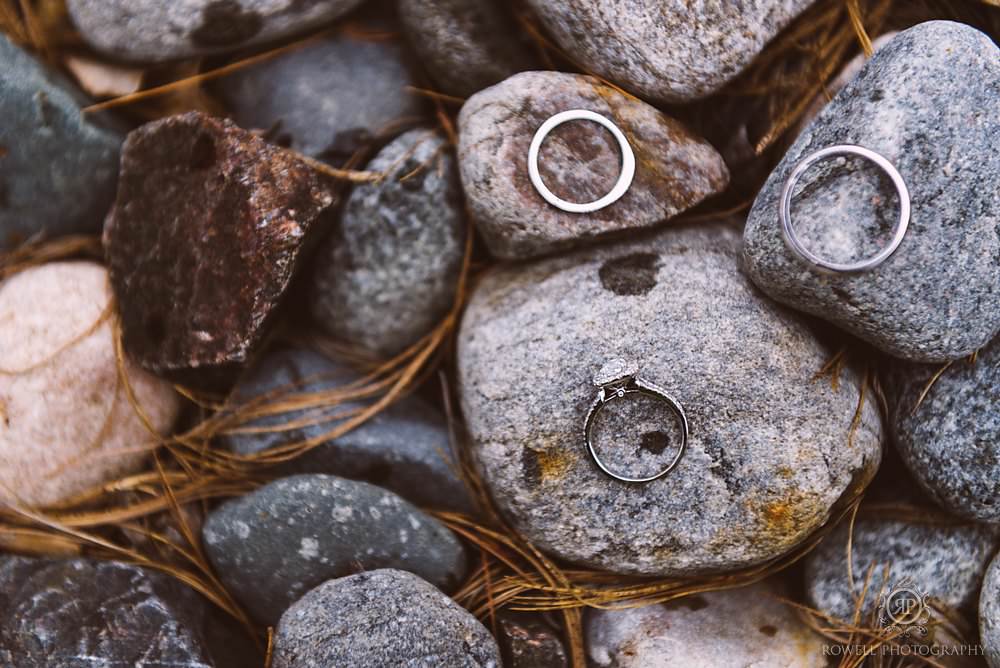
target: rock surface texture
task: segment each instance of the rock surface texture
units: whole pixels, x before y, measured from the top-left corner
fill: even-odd
[[[692,595],[669,603],[629,609],[590,611],[587,620],[587,651],[593,666],[600,668],[685,668],[692,666],[707,668],[728,668],[732,666],[766,666],[776,668],[822,668],[829,665],[823,651],[823,638],[812,631],[798,618],[794,609],[777,599],[778,592],[765,583],[738,589]]]
[[[861,592],[869,567],[875,565],[862,613],[867,620],[877,605],[880,593],[886,593],[906,579],[919,591],[960,612],[967,612],[972,607],[984,573],[998,543],[996,530],[981,526],[950,526],[911,524],[895,521],[859,519],[855,525],[852,546],[853,589],[848,578],[847,555],[847,524],[843,524],[833,533],[807,558],[805,573],[807,597],[816,609],[839,619],[851,619],[855,609],[854,593]],[[883,570],[888,568],[888,576],[882,592]]]
[[[540,618],[527,613],[517,613],[509,612],[498,617],[499,644],[506,668],[565,668],[569,665],[564,646],[559,632]]]
[[[394,494],[368,484],[325,475],[302,475],[276,480],[253,493],[228,502],[209,515],[202,531],[206,551],[223,582],[259,621],[274,625],[284,610],[302,594],[325,581],[366,569],[397,568],[414,572],[441,589],[449,590],[457,586],[465,570],[465,552],[460,542],[445,526]]]
[[[964,360],[955,361],[935,379],[942,366],[897,363],[889,385],[891,423],[897,448],[911,473],[936,502],[948,510],[965,518],[987,522],[1000,522],[1000,337],[978,352],[975,363]]]
[[[234,73],[220,80],[217,88],[236,122],[243,127],[269,130],[275,141],[308,155],[337,162],[342,161],[376,138],[391,136],[407,123],[419,118],[424,109],[423,98],[406,89],[417,84],[407,54],[398,41],[366,37],[347,30],[341,30],[332,36]],[[362,28],[377,32],[386,30],[382,26],[362,24]]]
[[[138,469],[155,444],[130,403],[119,378],[112,325],[112,296],[105,268],[90,262],[60,262],[29,268],[0,283],[0,501],[31,506],[53,504]],[[150,376],[126,359],[125,369],[137,399],[159,433],[166,433],[179,413],[180,400],[169,384]]]
[[[160,667],[215,668],[224,664],[213,661],[207,642],[205,625],[207,609],[200,596],[170,576],[123,563],[81,559],[52,560],[0,555],[0,665],[22,668],[64,668],[136,666],[146,668]]]
[[[0,60],[4,65],[0,78],[0,185],[0,253],[38,234],[47,237],[99,231],[103,218],[114,199],[121,135],[96,123],[94,118],[80,113],[86,101],[68,82],[0,35]]]
[[[684,102],[711,94],[741,72],[776,34],[801,12],[812,4],[813,0],[752,0],[735,3],[709,0],[636,0],[625,4],[612,0],[528,0],[530,5],[561,47],[583,68],[620,85],[631,93],[660,102]]]
[[[346,13],[360,4],[362,0],[186,0],[182,2],[160,2],[156,0],[68,0],[67,5],[71,18],[83,38],[95,48],[111,56],[129,61],[158,62],[228,51],[285,37],[317,27]]]
[[[227,121],[191,112],[146,124],[130,134],[124,146],[117,201],[105,225],[104,240],[113,286],[120,307],[125,348],[143,368],[179,381],[196,384],[214,384],[230,378],[259,346],[310,241],[321,235],[336,196],[321,176],[297,158]]]
[[[799,318],[761,296],[737,270],[738,234],[724,224],[703,224],[664,231],[630,243],[621,243],[491,272],[482,278],[465,313],[458,340],[459,385],[464,413],[473,440],[472,453],[497,504],[521,532],[541,548],[571,561],[624,573],[676,576],[758,564],[788,551],[828,518],[839,497],[870,480],[880,460],[881,422],[874,402],[866,401],[854,429],[852,423],[859,404],[860,375],[847,368],[836,391],[829,379],[813,380],[832,355]],[[627,485],[606,476],[590,460],[582,433],[585,416],[597,392],[590,379],[606,362],[621,357],[638,361],[640,377],[661,386],[684,406],[691,429],[686,452],[670,475],[643,485]],[[608,404],[594,426],[593,441],[604,462],[616,470],[636,476],[657,471],[676,454],[679,440],[676,418],[659,400],[627,397]]]
[[[350,432],[330,440],[279,467],[282,473],[323,473],[363,480],[395,492],[418,506],[470,513],[474,507],[470,493],[458,474],[458,463],[452,451],[447,425],[441,413],[415,395],[395,402]],[[290,349],[267,354],[238,382],[234,390],[237,401],[242,402],[286,388],[295,393],[329,392],[361,379],[360,373],[308,350]],[[304,419],[316,422],[279,431],[244,432],[224,435],[221,440],[230,451],[243,455],[252,455],[282,445],[319,437],[336,427],[341,421],[318,419],[330,410],[318,407],[260,418],[245,426],[264,428]],[[339,404],[334,413],[363,408],[359,401]]]
[[[934,20],[908,29],[886,44],[801,134],[758,194],[745,228],[745,262],[753,281],[774,299],[826,319],[892,355],[919,362],[942,362],[968,355],[991,340],[1000,330],[1000,193],[995,185],[1000,169],[1000,154],[984,137],[996,135],[1000,103],[1000,50],[986,35],[966,25]],[[826,274],[792,254],[784,241],[778,215],[780,193],[792,169],[804,156],[828,145],[857,144],[883,154],[899,171],[908,187],[913,211],[908,230],[896,254],[873,270],[848,274]],[[836,262],[854,261],[873,255],[887,243],[900,211],[896,191],[875,166],[852,158],[844,163],[830,159],[809,170],[793,197],[792,213],[797,233],[810,250]]]
[[[412,574],[390,569],[383,569],[329,581],[309,592],[286,611],[278,625],[275,637],[273,668],[301,668],[305,666],[350,666],[360,668],[380,668],[384,666],[412,666],[416,668],[447,666],[451,668],[498,668],[501,664],[497,645],[489,631],[469,613],[431,585]]]
[[[465,249],[466,224],[454,159],[443,137],[425,129],[414,129],[402,135],[385,147],[365,168],[385,175],[380,182],[355,186],[348,197],[338,226],[317,252],[316,269],[314,273],[312,311],[317,321],[333,336],[386,359],[400,353],[428,333],[452,307]]]
[[[459,114],[459,170],[470,210],[492,254],[503,259],[521,259],[572,246],[606,233],[648,227],[676,215],[726,187],[730,175],[721,157],[709,144],[663,113],[588,76],[551,72],[523,72],[469,98]],[[627,138],[637,161],[635,175],[629,190],[615,203],[592,213],[568,213],[549,204],[535,189],[528,175],[528,148],[537,130],[551,115],[571,109],[586,109],[602,115],[615,123]],[[591,121],[575,121],[562,124],[550,133],[539,151],[539,172],[544,183],[556,196],[572,202],[591,202],[607,194],[619,178],[622,158],[618,143],[606,129]]]
[[[520,71],[531,69],[534,62],[530,47],[519,33],[513,17],[505,10],[503,0],[401,0],[398,4],[400,20],[409,41],[423,65],[443,92],[454,96],[467,97]]]
[[[979,601],[979,622],[980,640],[984,647],[986,658],[990,668],[1000,668],[1000,560],[994,559],[989,566],[982,584],[982,588]]]

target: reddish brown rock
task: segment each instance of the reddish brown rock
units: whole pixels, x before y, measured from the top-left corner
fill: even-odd
[[[105,225],[104,243],[121,316],[126,350],[143,368],[182,382],[203,385],[228,380],[261,341],[309,243],[321,234],[337,196],[322,176],[292,154],[273,146],[228,121],[193,112],[146,124],[130,134],[123,147],[118,199]]]

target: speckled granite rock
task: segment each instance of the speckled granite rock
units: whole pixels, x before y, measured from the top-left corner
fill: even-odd
[[[979,619],[980,640],[984,647],[986,658],[990,668],[1000,668],[1000,559],[994,558],[989,567],[983,580],[978,609]]]
[[[0,555],[0,665],[22,668],[80,668],[84,666],[109,667],[113,666],[211,668],[223,665],[212,660],[206,642],[206,607],[199,595],[170,576],[123,563],[81,559],[51,560]]]
[[[103,219],[114,198],[121,134],[96,124],[94,117],[85,117],[80,110],[87,101],[68,82],[0,35],[0,60],[4,65],[0,75],[0,182],[0,252],[38,234],[48,237],[99,231]]]
[[[281,466],[280,471],[288,473],[326,473],[369,482],[392,491],[420,506],[471,513],[474,506],[470,493],[457,473],[458,467],[450,446],[447,426],[441,413],[415,395],[397,401],[357,428]],[[294,384],[303,392],[318,392],[332,389],[359,380],[360,374],[319,354],[303,349],[288,349],[266,354],[235,386],[235,395],[242,402]],[[244,455],[254,454],[285,443],[297,442],[322,435],[337,425],[336,421],[307,425],[281,432],[237,433],[223,435],[223,442],[231,451]],[[304,411],[262,418],[250,425],[264,427],[305,417]],[[337,412],[361,407],[360,402],[339,405]]]
[[[778,592],[764,583],[739,589],[698,594],[669,603],[622,610],[598,610],[587,612],[587,650],[593,666],[600,668],[685,668],[692,665],[707,668],[727,668],[733,666],[766,666],[776,668],[823,668],[828,665],[823,649],[824,639],[803,624],[792,608],[777,599]]]
[[[797,15],[812,4],[813,0],[750,0],[737,3],[671,0],[637,0],[625,4],[612,0],[527,0],[562,48],[583,68],[614,82],[633,93],[656,101],[683,102],[704,96],[717,90],[743,70],[775,35]]]
[[[223,582],[259,621],[274,625],[285,609],[306,591],[327,580],[359,571],[390,567],[412,571],[447,591],[457,586],[465,570],[465,552],[460,542],[444,525],[392,493],[366,483],[324,475],[300,475],[277,480],[250,494],[226,503],[208,515],[202,534],[206,552]]]
[[[565,668],[569,665],[564,646],[558,631],[546,624],[540,617],[527,613],[504,611],[498,616],[497,623],[500,646],[505,668]]]
[[[400,125],[420,117],[424,109],[423,98],[407,90],[407,86],[417,86],[406,53],[399,41],[367,38],[354,32],[343,30],[330,37],[237,72],[220,80],[217,89],[237,123],[244,127],[271,130],[275,140],[305,154],[340,162],[376,137],[388,137],[398,131]],[[373,30],[384,30],[381,26],[362,25]]]
[[[318,251],[313,282],[312,314],[322,327],[337,338],[387,359],[401,352],[428,333],[452,307],[465,249],[466,226],[460,188],[453,158],[443,137],[427,129],[414,129],[402,135],[385,147],[365,168],[387,175],[383,181],[355,186],[348,197],[338,226]]]
[[[526,72],[512,77],[469,98],[459,114],[459,169],[469,207],[492,254],[504,259],[518,259],[572,246],[606,233],[647,227],[676,215],[726,187],[730,176],[720,156],[708,143],[692,134],[680,123],[653,108],[587,76],[554,72]],[[636,158],[636,173],[629,191],[614,204],[587,215],[562,211],[546,202],[529,181],[527,162],[528,148],[538,127],[555,113],[578,108],[591,110],[613,120],[627,137]],[[610,132],[593,122],[581,121],[562,124],[551,132],[538,153],[541,178],[556,196],[575,202],[590,202],[609,192],[620,175],[621,150]]]
[[[31,506],[53,504],[140,468],[155,444],[121,388],[109,309],[112,299],[106,269],[92,262],[59,262],[29,268],[0,283],[0,501]],[[137,399],[158,431],[167,434],[180,409],[180,399],[169,384],[152,377],[127,360],[125,367]]]
[[[221,52],[278,39],[311,29],[337,18],[360,4],[361,0],[190,0],[180,2],[160,2],[156,0],[68,0],[67,5],[71,18],[82,36],[94,48],[118,59],[147,62],[157,62]]]
[[[530,69],[534,63],[531,48],[501,0],[400,0],[398,5],[401,23],[411,45],[418,55],[422,64],[443,92],[456,96],[465,97],[496,83],[519,71]]]
[[[1000,521],[1000,337],[978,352],[975,364],[962,360],[955,361],[931,384],[941,365],[896,363],[889,384],[890,422],[897,448],[911,473],[934,500],[953,513],[974,520],[990,522]]]
[[[859,398],[859,374],[847,369],[837,390],[813,377],[832,355],[796,316],[763,297],[737,270],[738,233],[721,223],[674,228],[639,239],[487,273],[472,295],[459,334],[458,363],[462,406],[473,441],[472,452],[499,507],[523,534],[541,548],[572,561],[624,573],[679,575],[740,567],[762,562],[788,551],[825,520],[841,495],[871,478],[880,460],[881,422],[874,402],[866,401],[856,433],[849,437]],[[581,434],[585,416],[596,393],[590,378],[606,362],[620,356],[638,361],[640,376],[663,387],[683,404],[691,427],[688,448],[676,469],[664,478],[642,485],[626,485],[603,475],[590,460]],[[646,398],[608,405],[594,429],[594,445],[614,469],[637,476],[659,470],[677,451],[676,421],[662,404]]]
[[[382,569],[329,581],[309,592],[288,609],[282,617],[275,636],[273,668],[300,668],[304,666],[350,666],[358,668],[380,668],[387,666],[470,668],[500,668],[500,658],[496,643],[487,629],[469,613],[431,585],[412,574],[391,569]]]
[[[986,344],[1000,329],[1000,193],[994,185],[1000,172],[1000,154],[984,137],[995,133],[1000,104],[1000,52],[987,36],[968,26],[936,20],[905,30],[879,51],[798,138],[758,195],[746,225],[744,256],[749,273],[756,284],[776,300],[824,318],[897,357],[928,363],[959,358]],[[783,240],[777,210],[780,192],[792,167],[809,152],[840,142],[858,144],[880,152],[895,165],[908,185],[913,211],[909,229],[898,251],[880,267],[864,273],[829,275],[794,257]],[[794,196],[793,213],[799,234],[810,250],[842,262],[872,255],[885,244],[898,215],[898,199],[890,183],[880,180],[877,168],[853,159],[843,164],[829,160],[809,172],[805,191]]]
[[[230,379],[258,348],[310,242],[321,236],[336,198],[330,184],[302,161],[227,121],[192,112],[149,123],[130,133],[123,148],[121,176],[116,203],[104,227],[104,241],[113,285],[120,309],[125,349],[146,370],[190,384],[216,384]]]
[[[854,592],[860,593],[870,564],[875,564],[868,595],[861,611],[867,620],[878,603],[884,569],[888,567],[887,592],[907,578],[916,589],[954,609],[965,612],[973,604],[988,563],[998,545],[997,531],[991,527],[968,525],[945,526],[925,524],[909,524],[899,521],[859,519],[855,525],[852,545]],[[842,619],[850,619],[854,612],[855,604],[847,574],[846,544],[848,527],[845,523],[823,541],[819,547],[806,558],[805,577],[807,597],[815,608],[829,615]]]

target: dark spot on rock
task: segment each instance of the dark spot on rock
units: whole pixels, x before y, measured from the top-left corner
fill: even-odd
[[[256,11],[245,11],[237,0],[216,0],[206,6],[202,13],[202,24],[190,34],[193,44],[206,47],[220,47],[236,45],[251,39],[259,33],[262,27],[262,19]]]
[[[669,439],[668,434],[662,431],[651,431],[643,434],[642,437],[640,447],[649,452],[656,455],[662,454],[669,444]]]
[[[701,610],[709,606],[708,601],[703,597],[699,595],[690,595],[671,601],[664,603],[664,607],[670,610],[675,610],[686,609],[693,612]]]
[[[770,637],[774,637],[777,633],[778,629],[771,625],[762,625],[759,629],[760,632]]]
[[[528,485],[532,487],[536,487],[541,484],[542,477],[541,472],[541,467],[539,462],[537,453],[533,450],[529,448],[523,448],[521,454],[521,460],[522,474],[523,478]]]
[[[35,99],[40,125],[45,128],[52,127],[56,110],[49,99],[46,93],[39,91],[35,95]]]
[[[649,253],[635,253],[606,261],[599,269],[599,276],[602,286],[606,289],[618,295],[628,296],[645,295],[657,285],[657,273],[660,265],[659,256]]]
[[[0,180],[0,208],[7,208],[10,204],[9,187],[5,181]]]
[[[189,164],[192,169],[206,169],[213,166],[216,160],[215,149],[215,144],[211,136],[204,132],[198,136],[192,147]]]
[[[884,90],[877,88],[871,92],[870,97],[871,101],[877,102],[884,99]]]

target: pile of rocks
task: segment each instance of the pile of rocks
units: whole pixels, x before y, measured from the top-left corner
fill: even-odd
[[[586,656],[594,666],[827,666],[831,646],[780,600],[799,590],[827,624],[883,619],[891,593],[903,589],[981,628],[981,653],[1000,667],[1000,515],[1000,55],[991,37],[966,24],[931,20],[883,37],[869,61],[847,64],[830,103],[816,103],[744,218],[730,214],[681,215],[727,191],[733,165],[681,118],[686,105],[724,90],[812,1],[676,8],[661,2],[530,0],[522,13],[479,0],[305,0],[193,0],[175,5],[139,0],[67,0],[69,15],[86,44],[114,62],[152,64],[206,56],[230,58],[331,25],[302,44],[210,84],[228,119],[192,110],[129,129],[126,119],[82,112],[88,102],[69,80],[1,36],[0,112],[0,253],[32,240],[103,231],[104,263],[72,259],[25,268],[0,281],[0,504],[24,509],[75,508],[150,466],[150,454],[195,414],[174,383],[228,397],[225,408],[263,402],[286,391],[332,396],[364,383],[364,371],[273,333],[305,324],[366,359],[385,360],[414,351],[453,309],[475,241],[484,242],[455,338],[455,386],[468,438],[467,456],[506,523],[560,564],[629,576],[702,577],[766,567],[804,547],[875,479],[873,496],[918,507],[938,521],[866,511],[825,538],[795,575],[644,607],[587,611]],[[450,598],[480,566],[480,555],[434,511],[478,514],[442,410],[415,392],[344,435],[325,435],[362,401],[262,414],[214,439],[220,453],[251,459],[286,443],[317,442],[305,455],[268,467],[257,490],[196,512],[197,550],[254,624],[274,628],[272,666],[567,666],[573,655],[547,616],[504,612],[489,629]],[[0,664],[18,666],[136,665],[249,666],[262,659],[198,593],[162,573],[118,561],[0,555]],[[778,216],[783,190],[795,165],[815,150],[841,143],[870,147],[894,165],[907,185],[913,217],[898,251],[870,271],[831,273],[807,262],[791,248]],[[622,198],[598,210],[575,214],[549,204],[529,177],[529,145],[547,118],[575,108],[613,119],[635,156],[635,176]],[[870,163],[847,159],[817,164],[794,195],[795,230],[810,251],[838,262],[858,261],[886,246],[902,201]],[[559,199],[588,203],[611,190],[625,161],[614,136],[592,122],[555,127],[538,151],[538,176]],[[628,401],[595,400],[594,373],[618,358],[637,364]],[[583,74],[552,70],[519,22],[541,27]],[[456,118],[439,129],[422,89],[429,82],[446,98],[465,98]],[[638,485],[620,481],[594,464],[639,477],[677,461],[668,474]],[[960,648],[966,640],[944,631],[920,639],[924,646]],[[349,188],[324,163],[361,167]]]

